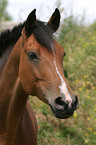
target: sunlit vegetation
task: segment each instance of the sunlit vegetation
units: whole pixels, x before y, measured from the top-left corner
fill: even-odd
[[[93,24],[89,26],[78,25],[73,17],[68,18],[62,22],[61,28],[59,34],[57,38],[58,42],[63,46],[65,50],[67,55],[65,57],[63,62],[65,73],[66,71],[66,78],[71,87],[74,91],[79,97],[79,107],[72,117],[68,119],[64,120],[60,120],[55,118],[51,111],[50,107],[38,100],[37,98],[31,97],[30,98],[31,103],[35,111],[38,122],[38,145],[96,145],[96,28],[96,23]]]

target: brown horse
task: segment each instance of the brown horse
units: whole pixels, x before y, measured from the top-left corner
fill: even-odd
[[[65,52],[63,48],[55,41],[52,35],[59,27],[60,19],[60,14],[57,8],[50,19],[48,23],[43,22],[36,20],[35,10],[32,11],[25,22],[9,31],[3,32],[0,36],[0,145],[37,145],[37,125],[34,113],[32,109],[28,99],[28,95],[36,96],[41,100],[50,106],[53,112],[56,117],[61,119],[68,118],[74,113],[78,106],[78,100],[77,96],[73,93],[66,80],[63,73],[63,57],[65,56]]]

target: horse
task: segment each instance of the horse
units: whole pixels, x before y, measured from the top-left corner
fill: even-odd
[[[30,95],[38,97],[41,100],[48,105],[49,105],[55,117],[60,119],[64,119],[68,118],[73,115],[74,111],[78,108],[78,98],[73,92],[66,80],[64,76],[63,63],[63,59],[66,53],[62,46],[60,46],[53,36],[53,33],[56,32],[60,24],[60,11],[56,8],[48,22],[43,22],[36,19],[36,8],[28,15],[27,20],[23,23],[15,27],[11,30],[7,30],[0,34],[0,145],[37,145],[37,131],[38,129],[35,114],[30,104],[28,97]]]

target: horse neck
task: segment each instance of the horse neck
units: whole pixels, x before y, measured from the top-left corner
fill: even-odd
[[[0,129],[6,130],[6,127],[9,131],[11,126],[11,131],[12,133],[15,128],[16,130],[16,127],[24,109],[25,103],[26,105],[27,97],[27,96],[23,89],[18,75],[19,71],[20,56],[22,51],[22,38],[20,38],[13,49],[5,67],[0,81]]]
[[[27,100],[27,95],[23,89],[22,85],[21,84],[20,79],[18,78],[15,85],[13,92],[13,95],[10,101],[10,102],[7,115],[7,136],[8,140],[7,144],[10,145],[8,144],[12,145],[11,144],[13,145],[15,143],[13,143],[19,127],[20,123],[22,123],[23,119],[22,121],[23,117],[22,117],[24,112]]]

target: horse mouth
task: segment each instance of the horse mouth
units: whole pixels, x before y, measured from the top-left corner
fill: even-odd
[[[69,110],[66,110],[62,111],[64,110],[60,111],[62,110],[52,109],[54,108],[50,105],[52,111],[55,117],[59,119],[67,119],[71,117],[74,113],[74,110],[73,109]]]

